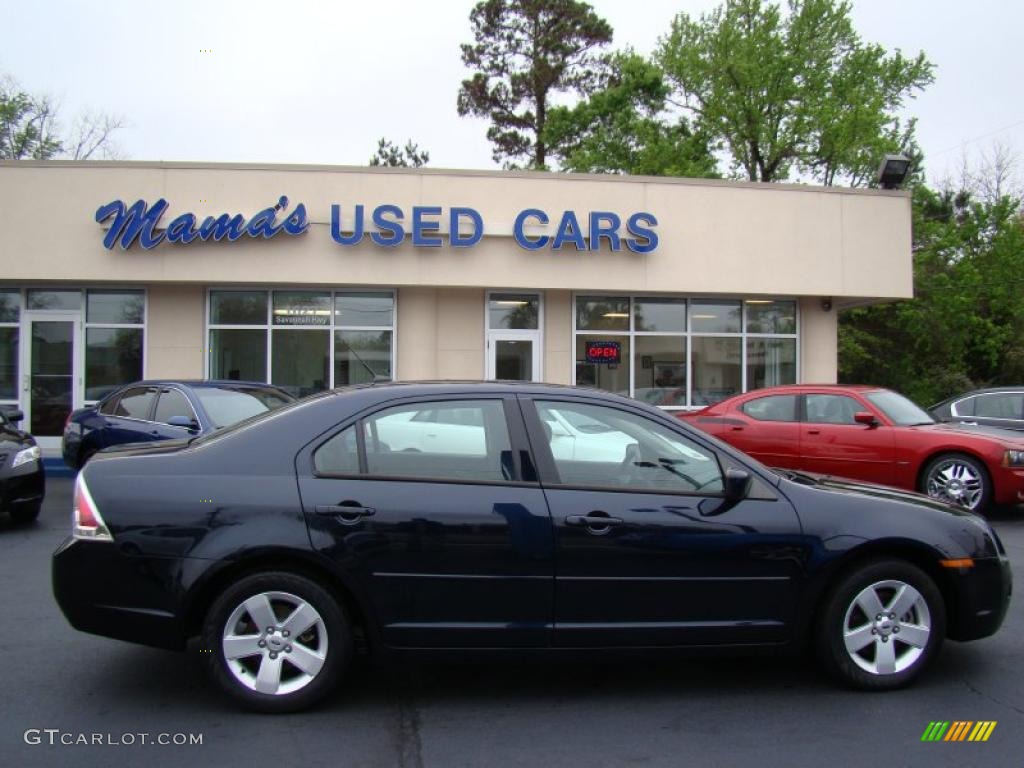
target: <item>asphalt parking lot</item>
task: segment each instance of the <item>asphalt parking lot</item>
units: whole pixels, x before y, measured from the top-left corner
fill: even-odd
[[[1024,766],[1024,609],[1020,595],[1024,565],[1024,508],[1002,511],[994,521],[1014,564],[1018,588],[1006,622],[996,637],[969,644],[948,643],[928,674],[911,689],[885,694],[865,694],[836,689],[809,660],[797,658],[723,659],[663,663],[627,662],[564,665],[422,666],[382,669],[361,665],[343,689],[313,712],[284,716],[255,715],[237,710],[206,683],[198,655],[163,652],[78,633],[66,624],[50,593],[50,555],[69,530],[71,480],[60,478],[49,481],[47,501],[38,523],[21,527],[0,519],[0,651],[9,659],[3,670],[0,764],[11,766],[245,765],[250,766],[385,766],[454,768],[458,766],[760,766],[967,765]],[[932,720],[997,721],[987,743],[920,742],[923,731]],[[141,744],[143,732],[152,741],[164,734],[202,734],[202,745]],[[98,734],[114,744],[60,744]]]

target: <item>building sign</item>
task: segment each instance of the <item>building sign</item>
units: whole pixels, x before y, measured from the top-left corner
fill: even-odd
[[[587,363],[615,365],[619,364],[621,360],[621,346],[620,342],[610,341],[587,341],[585,344],[585,354]]]
[[[109,250],[118,245],[126,251],[136,242],[144,249],[152,249],[164,242],[186,245],[195,241],[236,241],[244,237],[267,239],[280,235],[296,236],[304,234],[309,226],[305,205],[300,203],[287,216],[288,198],[282,195],[276,205],[262,210],[247,220],[242,214],[206,216],[200,224],[197,214],[186,212],[176,217],[164,227],[160,222],[169,205],[163,197],[151,205],[140,199],[130,206],[117,199],[96,210],[95,219],[99,224],[111,223],[102,244]],[[340,246],[354,246],[366,240],[380,247],[395,247],[410,241],[413,247],[440,247],[469,248],[479,243],[485,234],[484,221],[479,212],[468,207],[414,206],[407,212],[397,205],[381,204],[368,211],[363,204],[354,205],[349,215],[344,215],[342,206],[334,203],[331,207],[330,237]],[[538,208],[525,208],[515,216],[512,235],[519,246],[528,251],[551,250],[599,251],[604,247],[613,252],[627,250],[641,254],[653,252],[658,247],[657,220],[652,213],[636,212],[624,217],[610,211],[592,211],[580,213],[570,210],[549,213]],[[554,224],[554,234],[540,234],[529,231]]]

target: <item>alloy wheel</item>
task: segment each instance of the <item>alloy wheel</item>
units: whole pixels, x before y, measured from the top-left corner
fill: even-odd
[[[222,650],[229,669],[236,680],[251,690],[267,695],[287,695],[306,687],[323,668],[328,653],[328,637],[323,617],[308,601],[287,592],[260,592],[247,598],[234,609],[225,624],[222,637]]]
[[[914,586],[899,580],[887,580],[876,582],[862,589],[854,598],[846,610],[843,626],[843,641],[849,658],[863,670],[874,675],[892,675],[903,671],[912,666],[923,654],[932,631],[931,613],[924,597]]]
[[[982,500],[984,489],[983,480],[976,468],[970,464],[957,458],[952,458],[939,462],[930,468],[925,485],[926,491],[929,496],[958,505],[969,510],[975,510]]]

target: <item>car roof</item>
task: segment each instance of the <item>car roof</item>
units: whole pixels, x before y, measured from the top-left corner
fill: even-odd
[[[147,379],[124,385],[119,389],[134,386],[151,386],[180,385],[194,388],[215,387],[258,387],[279,389],[278,386],[262,382],[238,380],[206,379]]]
[[[519,392],[525,394],[581,394],[611,400],[621,400],[622,396],[594,388],[559,384],[498,380],[487,381],[477,380],[417,380],[393,382],[374,382],[338,388],[330,392],[341,394],[355,390],[379,390],[403,395],[458,394]]]
[[[745,395],[760,393],[797,392],[808,389],[819,389],[841,391],[855,391],[862,392],[887,390],[887,388],[881,386],[860,384],[826,384],[805,383],[801,384],[780,385],[749,390]]]

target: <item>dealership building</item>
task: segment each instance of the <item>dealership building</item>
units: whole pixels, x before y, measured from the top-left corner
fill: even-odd
[[[0,161],[0,405],[24,411],[24,424],[49,452],[56,449],[68,411],[96,401],[117,385],[144,378],[216,378],[266,381],[300,395],[381,377],[397,379],[519,379],[595,386],[669,409],[701,406],[748,389],[786,383],[835,381],[837,370],[837,312],[843,307],[912,296],[911,209],[906,192],[689,179],[543,173],[207,163]]]

